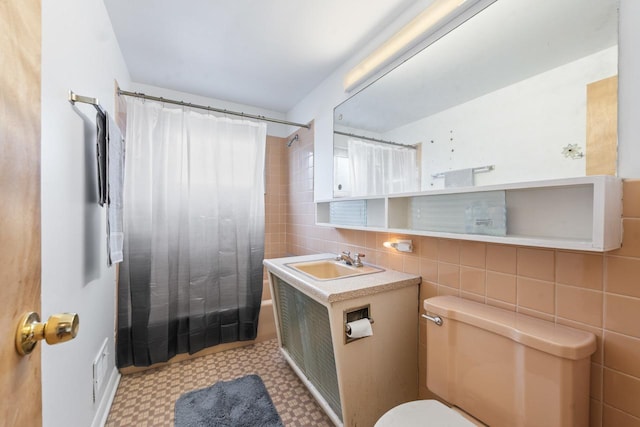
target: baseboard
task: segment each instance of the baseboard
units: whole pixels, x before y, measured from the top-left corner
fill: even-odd
[[[105,389],[99,406],[94,417],[91,427],[104,427],[106,423],[119,383],[121,376],[116,367],[114,367],[108,383]]]

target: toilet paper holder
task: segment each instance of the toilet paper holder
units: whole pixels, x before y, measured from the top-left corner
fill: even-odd
[[[351,331],[350,327],[347,323],[345,326],[345,331],[346,333],[350,333]],[[371,318],[368,318],[369,321],[372,325],[374,322],[375,321]]]
[[[368,319],[371,324],[373,324],[374,320],[371,315],[371,311],[370,304],[368,304],[363,306],[352,308],[347,309],[343,311],[344,335],[345,340],[345,344],[355,341],[363,338],[353,338],[346,335],[351,332],[348,323],[351,322],[362,319]]]

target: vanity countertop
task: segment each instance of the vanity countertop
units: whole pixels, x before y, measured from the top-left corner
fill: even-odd
[[[310,255],[289,257],[264,260],[264,264],[269,271],[318,301],[331,303],[375,294],[401,288],[420,284],[421,280],[420,276],[387,269],[374,273],[328,280],[315,280],[310,276],[294,269],[286,264],[332,259],[337,255],[329,253]]]

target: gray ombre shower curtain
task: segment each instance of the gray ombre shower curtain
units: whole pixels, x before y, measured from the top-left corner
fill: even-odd
[[[255,339],[262,292],[264,244],[264,171],[266,128],[264,123],[218,117],[179,107],[172,108],[159,103],[127,97],[126,161],[124,199],[124,260],[119,269],[117,359],[118,366],[146,366],[167,360],[179,353],[194,353],[206,347],[233,341]]]

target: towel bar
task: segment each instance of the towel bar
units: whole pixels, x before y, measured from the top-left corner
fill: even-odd
[[[496,166],[492,165],[486,165],[488,166],[484,166],[472,168],[472,172],[475,173],[489,172],[494,170]],[[444,178],[445,174],[445,172],[441,172],[439,173],[431,174],[432,179],[433,178]]]
[[[79,95],[75,93],[71,90],[69,90],[69,94],[68,99],[70,103],[75,105],[76,102],[84,103],[89,104],[94,106],[99,113],[105,114],[105,110],[100,104],[97,98],[88,97]]]

